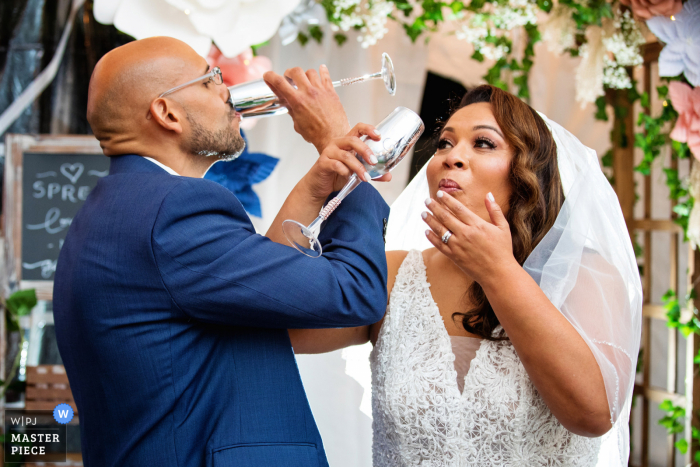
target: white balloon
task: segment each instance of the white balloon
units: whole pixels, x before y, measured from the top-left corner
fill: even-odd
[[[99,22],[103,24],[113,24],[114,20],[117,10],[122,2],[122,0],[95,0],[93,8],[93,12],[95,19]]]
[[[294,10],[300,0],[94,0],[94,17],[102,24],[113,24],[120,30],[138,39],[156,36],[167,36],[181,40],[189,45],[200,55],[207,56],[213,40],[227,58],[234,57],[253,45],[267,41],[276,33],[283,18]]]
[[[202,56],[206,56],[211,48],[211,39],[198,33],[191,24],[184,13],[162,0],[124,0],[116,13],[114,24],[118,29],[138,39],[157,36],[169,36],[180,40],[186,43]]]

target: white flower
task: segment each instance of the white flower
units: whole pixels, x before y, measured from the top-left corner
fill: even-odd
[[[531,0],[510,0],[506,3],[499,3],[478,13],[470,12],[463,12],[461,24],[455,32],[457,38],[471,43],[476,51],[480,53],[485,59],[498,60],[510,54],[509,46],[502,44],[494,44],[486,40],[490,38],[509,37],[513,29],[531,24],[536,24],[537,20],[536,14],[537,10],[536,3]]]
[[[506,4],[496,4],[493,9],[492,17],[494,25],[499,29],[510,30],[520,26],[524,26],[530,24],[536,24],[537,20],[537,9],[536,4],[532,3],[527,0],[511,0]]]
[[[637,23],[629,11],[621,12],[618,8],[613,19],[603,19],[602,27],[592,26],[588,27],[586,31],[587,43],[580,47],[579,54],[582,59],[576,74],[577,93],[576,98],[583,106],[587,102],[593,102],[598,97],[604,95],[604,87],[615,89],[627,89],[632,87],[632,82],[625,67],[636,66],[643,64],[643,59],[640,54],[640,47],[645,41]]]
[[[603,84],[608,86],[609,88],[618,89],[628,89],[632,87],[632,82],[625,68],[615,61],[607,57],[604,57],[604,63]]]
[[[394,2],[386,0],[335,0],[334,4],[335,8],[333,15],[334,19],[338,20],[338,25],[331,25],[331,29],[335,31],[339,30],[346,31],[359,27],[361,33],[357,38],[363,48],[376,44],[377,41],[383,38],[388,31],[386,24],[389,16],[392,12],[394,8]]]
[[[623,14],[618,17],[614,23],[615,31],[603,39],[603,43],[606,49],[614,55],[616,63],[620,66],[637,66],[643,64],[643,59],[640,53],[640,46],[646,42],[637,24],[629,10],[626,10]]]
[[[611,52],[615,57],[617,63],[622,66],[637,66],[643,64],[643,59],[639,52],[639,44],[630,44],[626,43],[622,35],[617,32],[610,37],[603,38],[603,43],[607,51]]]
[[[602,42],[603,32],[602,28],[597,26],[589,26],[586,31],[586,44],[582,45],[579,50],[581,61],[576,71],[576,100],[580,102],[584,107],[587,102],[594,102],[597,97],[604,95],[603,81],[604,77],[605,59],[605,49]]]
[[[541,26],[542,34],[542,40],[546,43],[548,50],[556,54],[563,54],[566,50],[575,46],[575,41],[576,23],[573,18],[573,8],[558,4],[550,14],[548,21]]]
[[[680,75],[682,72],[693,86],[700,86],[700,2],[692,0],[685,2],[682,11],[672,19],[660,16],[654,17],[647,21],[647,25],[657,38],[666,44],[660,53],[659,62],[659,72],[660,76],[670,77]]]
[[[290,13],[298,4],[300,0],[94,0],[94,13],[96,20],[104,24],[114,24],[116,28],[138,39],[156,36],[170,36],[181,40],[189,45],[202,56],[208,55],[212,40],[226,57],[234,57],[253,45],[266,41],[275,34],[283,17]]]

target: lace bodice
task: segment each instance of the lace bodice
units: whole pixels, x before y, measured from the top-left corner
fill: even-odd
[[[414,250],[409,252],[400,268],[392,291],[388,308],[376,345],[371,353],[373,429],[373,462],[375,467],[420,466],[595,466],[601,438],[587,438],[575,435],[564,428],[551,413],[537,392],[510,342],[483,340],[466,376],[463,394],[458,391],[451,343],[438,308],[431,296],[421,252]]]

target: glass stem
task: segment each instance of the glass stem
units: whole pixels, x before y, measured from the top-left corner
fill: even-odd
[[[353,174],[348,180],[348,181],[341,191],[332,199],[328,202],[320,212],[318,217],[308,226],[308,229],[314,233],[317,238],[320,231],[320,226],[340,204],[361,182],[357,174]]]
[[[375,73],[353,78],[347,78],[336,81],[332,83],[334,87],[346,86],[349,85],[374,79],[381,78],[383,74],[380,72]]]

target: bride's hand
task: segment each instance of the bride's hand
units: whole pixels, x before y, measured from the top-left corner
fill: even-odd
[[[334,139],[328,144],[315,164],[305,177],[311,194],[314,198],[324,200],[334,191],[341,190],[350,176],[354,173],[363,181],[369,181],[369,175],[362,163],[356,158],[355,153],[359,155],[370,165],[377,162],[371,159],[375,157],[370,149],[359,137],[364,135],[376,141],[380,139],[380,135],[375,130],[373,126],[359,122],[346,136]],[[387,181],[391,180],[391,174],[387,174],[373,181]]]
[[[438,190],[437,199],[426,199],[426,204],[432,213],[424,212],[423,216],[430,229],[425,232],[429,241],[440,251],[451,259],[457,266],[478,283],[488,279],[496,279],[511,267],[519,266],[513,255],[512,242],[509,225],[500,207],[489,193],[485,200],[485,205],[490,216],[491,223],[484,220],[449,194]],[[452,232],[447,244],[443,243],[442,237],[448,229]]]

